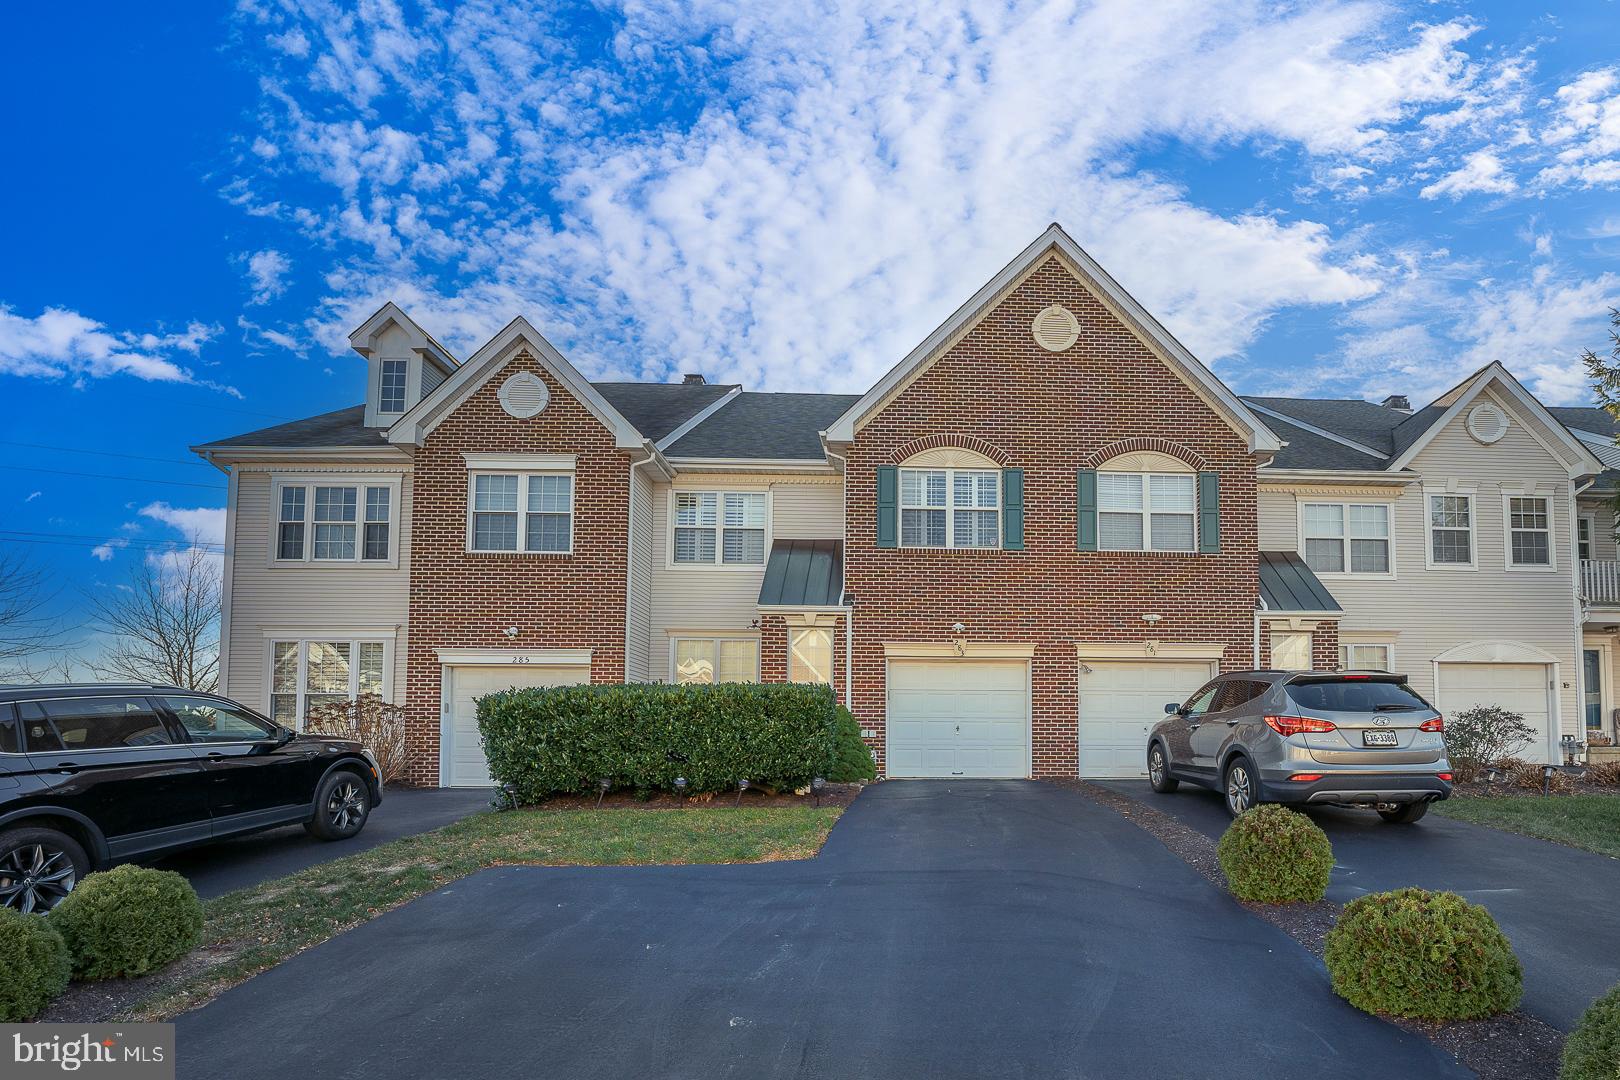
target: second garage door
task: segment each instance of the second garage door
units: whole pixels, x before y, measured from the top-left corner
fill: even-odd
[[[891,777],[961,777],[1020,778],[1030,776],[1028,666],[1026,661],[928,660],[895,660],[888,664],[887,775]]]
[[[1150,728],[1164,718],[1164,704],[1183,701],[1213,676],[1208,662],[1152,661],[1082,661],[1079,680],[1079,773],[1085,777],[1135,777],[1145,775],[1146,740]]]
[[[1448,716],[1476,705],[1495,705],[1521,715],[1539,734],[1536,742],[1520,751],[1521,756],[1538,761],[1546,758],[1549,715],[1548,697],[1549,667],[1543,664],[1479,663],[1440,663],[1439,668],[1439,709]]]
[[[441,770],[441,785],[449,787],[486,787],[492,784],[484,754],[476,717],[476,698],[499,690],[589,683],[590,674],[588,666],[504,665],[500,666],[458,666],[450,668],[447,674],[451,712]]]

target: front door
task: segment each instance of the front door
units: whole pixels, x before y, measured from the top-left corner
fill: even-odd
[[[1601,651],[1596,649],[1585,649],[1583,653],[1583,686],[1585,725],[1588,731],[1602,730],[1604,726],[1602,703],[1601,662]]]

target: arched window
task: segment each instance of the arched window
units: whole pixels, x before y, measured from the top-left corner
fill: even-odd
[[[1104,551],[1145,551],[1190,552],[1198,550],[1199,477],[1189,464],[1169,455],[1151,451],[1138,451],[1114,457],[1098,467],[1096,476],[1097,548]]]
[[[956,448],[937,448],[914,455],[899,466],[899,538],[901,547],[966,548],[997,548],[1002,546],[1002,470],[994,461],[973,451]]]

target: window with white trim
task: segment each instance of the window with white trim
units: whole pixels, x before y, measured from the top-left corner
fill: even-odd
[[[385,413],[399,413],[404,411],[405,405],[408,374],[408,361],[403,359],[386,359],[381,362],[380,387],[378,411]]]
[[[1001,547],[1001,472],[996,470],[901,468],[899,474],[900,546],[976,549],[992,549]]]
[[[1430,561],[1437,566],[1472,566],[1474,559],[1473,522],[1473,501],[1470,495],[1430,495],[1428,499],[1429,515]]]
[[[1349,642],[1341,645],[1341,666],[1348,670],[1391,671],[1391,646],[1386,643],[1363,643]]]
[[[1517,567],[1552,567],[1552,556],[1550,526],[1551,513],[1549,498],[1538,496],[1512,496],[1507,499],[1509,550],[1509,565]]]
[[[1306,564],[1316,573],[1387,574],[1390,570],[1390,507],[1386,504],[1330,503],[1304,503],[1301,509],[1301,526]]]
[[[384,695],[386,644],[378,640],[331,639],[311,638],[271,641],[270,715],[272,719],[287,727],[302,731],[309,710],[318,705],[352,700],[362,694]]]
[[[1107,551],[1145,551],[1190,552],[1196,550],[1197,491],[1194,474],[1159,474],[1099,472],[1097,476],[1098,548]]]
[[[1591,560],[1592,556],[1592,545],[1593,519],[1585,516],[1578,518],[1577,527],[1577,542],[1578,558],[1583,561]]]
[[[674,493],[672,562],[684,565],[763,565],[765,561],[768,509],[767,494],[763,492],[679,491]]]
[[[572,553],[573,474],[564,472],[552,473],[472,473],[470,479],[468,538],[469,550],[479,552]]]
[[[754,638],[729,638],[685,637],[672,641],[672,665],[674,681],[681,684],[750,683],[759,682],[759,641]]]
[[[789,631],[788,682],[800,683],[832,684],[833,675],[832,669],[833,651],[833,631],[826,628],[795,628]]]
[[[393,556],[391,541],[395,498],[392,484],[312,483],[281,483],[277,498],[278,512],[275,539],[275,559],[279,562],[389,562]]]

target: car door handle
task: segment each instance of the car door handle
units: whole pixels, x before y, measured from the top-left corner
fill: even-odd
[[[71,774],[80,770],[83,767],[77,763],[70,761],[64,761],[56,763],[55,768],[56,772]]]
[[[1235,726],[1241,722],[1241,718],[1235,718],[1224,721],[1227,726]]]

